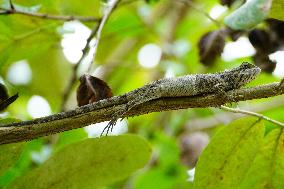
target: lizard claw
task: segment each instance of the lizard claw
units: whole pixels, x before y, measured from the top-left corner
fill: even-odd
[[[108,123],[106,127],[105,126],[101,134],[100,135],[101,138],[104,134],[104,132],[106,137],[110,131],[111,132],[112,132],[115,125],[117,121],[117,119],[113,118],[115,119],[113,119]],[[106,134],[105,132],[106,130]]]

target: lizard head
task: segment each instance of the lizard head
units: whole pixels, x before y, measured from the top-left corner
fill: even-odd
[[[240,66],[237,67],[227,71],[223,72],[223,74],[221,74],[221,78],[225,80],[225,82],[229,84],[232,88],[232,89],[236,89],[241,87],[245,85],[256,78],[259,74],[261,71],[262,70],[258,67],[254,65],[247,62],[243,62]]]

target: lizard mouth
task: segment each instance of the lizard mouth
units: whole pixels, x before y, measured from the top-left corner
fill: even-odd
[[[239,67],[237,67],[235,71],[240,72],[247,72],[247,70],[250,70],[250,73],[249,74],[257,76],[255,75],[258,75],[261,71],[261,69],[257,66],[253,64],[247,62],[243,62]]]

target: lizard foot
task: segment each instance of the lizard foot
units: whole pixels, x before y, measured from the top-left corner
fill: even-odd
[[[229,104],[231,104],[235,101],[234,98],[233,98],[226,93],[229,92],[224,90],[224,86],[223,86],[219,84],[218,84],[213,87],[213,91],[221,98],[223,98],[226,102],[227,100]]]
[[[106,137],[110,131],[111,133],[113,131],[113,127],[114,127],[117,121],[117,120],[118,119],[114,118],[111,120],[110,121],[107,125],[106,128],[105,126],[101,134],[100,135],[101,138],[104,134],[104,132]]]

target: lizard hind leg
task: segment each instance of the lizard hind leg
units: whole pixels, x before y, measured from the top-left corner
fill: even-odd
[[[112,132],[113,128],[115,125],[118,119],[121,118],[123,119],[125,114],[130,110],[135,107],[146,102],[160,97],[159,95],[161,95],[156,91],[160,89],[155,85],[157,84],[151,84],[153,85],[148,85],[148,87],[143,87],[138,89],[132,96],[132,100],[129,100],[125,106],[116,112],[112,117],[112,118],[108,124],[103,130],[101,134],[101,137],[106,131],[106,136],[108,135],[109,131]]]
[[[117,119],[112,119],[108,124],[106,127],[105,126],[100,136],[104,136],[103,135],[106,131],[106,137],[110,131],[111,133],[112,131],[114,126],[116,125]]]
[[[128,111],[127,108],[127,107],[124,108],[115,113],[112,118],[109,122],[106,127],[105,126],[100,136],[103,136],[105,132],[106,137],[108,134],[108,133],[113,131],[113,129],[117,122],[119,118],[122,118],[123,120],[123,115]]]

